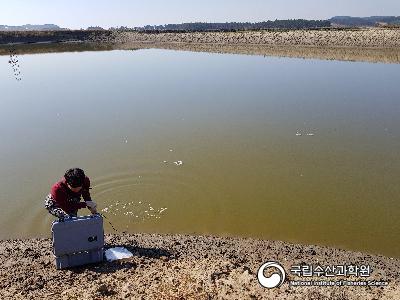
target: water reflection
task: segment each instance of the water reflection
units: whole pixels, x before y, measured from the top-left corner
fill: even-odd
[[[14,76],[17,81],[23,80],[22,79],[22,77],[20,68],[19,61],[18,57],[15,52],[15,49],[11,49],[10,52],[10,57],[8,62],[11,66],[12,67]]]

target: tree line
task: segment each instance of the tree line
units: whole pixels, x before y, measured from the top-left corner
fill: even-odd
[[[176,24],[156,25],[148,25],[141,27],[129,28],[125,27],[121,28],[109,28],[111,29],[145,31],[183,31],[181,32],[190,31],[227,31],[250,30],[275,29],[301,29],[324,28],[332,26],[329,20],[316,20],[294,19],[289,20],[281,20],[258,22],[253,23],[249,22],[237,22],[215,23],[200,22]]]

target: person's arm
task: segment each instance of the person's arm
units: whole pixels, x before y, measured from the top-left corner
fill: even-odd
[[[90,179],[87,177],[85,177],[85,178],[82,189],[82,196],[85,201],[92,201],[90,193]]]
[[[91,212],[93,214],[97,213],[97,205],[91,198],[90,191],[90,179],[87,177],[85,177],[85,180],[82,189],[82,196],[85,201],[86,206]]]
[[[57,206],[51,194],[49,194],[45,199],[45,207],[49,212],[51,214],[56,217],[60,219],[64,219],[70,217],[64,210]]]
[[[82,208],[86,208],[87,206],[86,202],[80,202],[76,203],[72,203],[68,205],[74,210],[80,209]]]

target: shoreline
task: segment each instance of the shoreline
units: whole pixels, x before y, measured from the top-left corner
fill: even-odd
[[[267,56],[330,60],[370,62],[375,63],[400,63],[400,29],[368,28],[370,29],[322,30],[299,30],[226,32],[154,33],[99,31],[86,31],[51,33],[36,33],[28,32],[21,35],[7,33],[11,36],[6,38],[0,34],[0,55],[7,55],[12,47],[19,54],[84,51],[119,50],[158,49],[213,53],[222,53]],[[24,42],[24,44],[5,44],[5,41]]]
[[[109,43],[101,43],[76,41],[74,42],[47,42],[6,45],[0,45],[0,56],[5,55],[9,55],[10,49],[14,49],[14,53],[19,55],[32,54],[77,52],[94,51],[130,50],[153,49],[161,49],[179,51],[185,51],[205,53],[227,54],[248,55],[271,57],[283,57],[308,59],[331,60],[357,62],[400,64],[400,48],[366,48],[336,47],[322,47],[304,46],[300,47],[245,44],[228,45],[226,44],[214,44],[174,43],[135,42],[119,43],[115,44]]]
[[[59,271],[55,269],[51,251],[51,239],[45,238],[6,240],[0,241],[0,275],[1,279],[0,299],[24,299],[28,298],[51,299],[58,297],[62,299],[113,299],[117,298],[134,299],[313,299],[395,299],[400,297],[400,279],[398,275],[400,267],[400,259],[362,253],[321,246],[293,244],[280,241],[275,241],[227,237],[159,234],[122,234],[105,234],[106,247],[124,246],[133,253],[133,257],[122,261],[108,262]],[[369,265],[373,270],[368,278],[348,277],[349,280],[367,280],[388,281],[388,286],[331,286],[327,287],[311,286],[292,286],[288,283],[293,280],[306,280],[311,278],[297,277],[290,272],[291,266],[304,264],[325,266],[340,265]],[[257,281],[257,271],[262,264],[270,260],[279,262],[286,271],[287,279],[280,288],[270,289],[263,288]],[[312,280],[326,280],[330,278],[313,276]]]
[[[365,29],[355,28],[357,29],[336,30],[332,29],[320,30],[287,30],[273,31],[269,30],[255,31],[231,32],[216,32],[164,33],[119,32],[106,35],[93,35],[91,40],[106,41],[110,41],[123,43],[132,42],[159,42],[166,43],[177,42],[182,43],[227,44],[231,45],[242,44],[270,45],[271,46],[297,46],[330,47],[350,47],[363,48],[367,47],[382,48],[396,48],[400,47],[400,29],[367,28]]]

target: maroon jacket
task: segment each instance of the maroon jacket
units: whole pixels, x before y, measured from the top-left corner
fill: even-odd
[[[53,198],[57,205],[67,213],[72,213],[79,209],[87,207],[86,202],[71,202],[71,199],[78,198],[79,200],[82,196],[85,201],[91,201],[91,198],[89,190],[90,186],[90,180],[86,176],[81,190],[77,193],[72,192],[68,187],[65,178],[63,178],[52,186],[51,190],[51,194]]]

